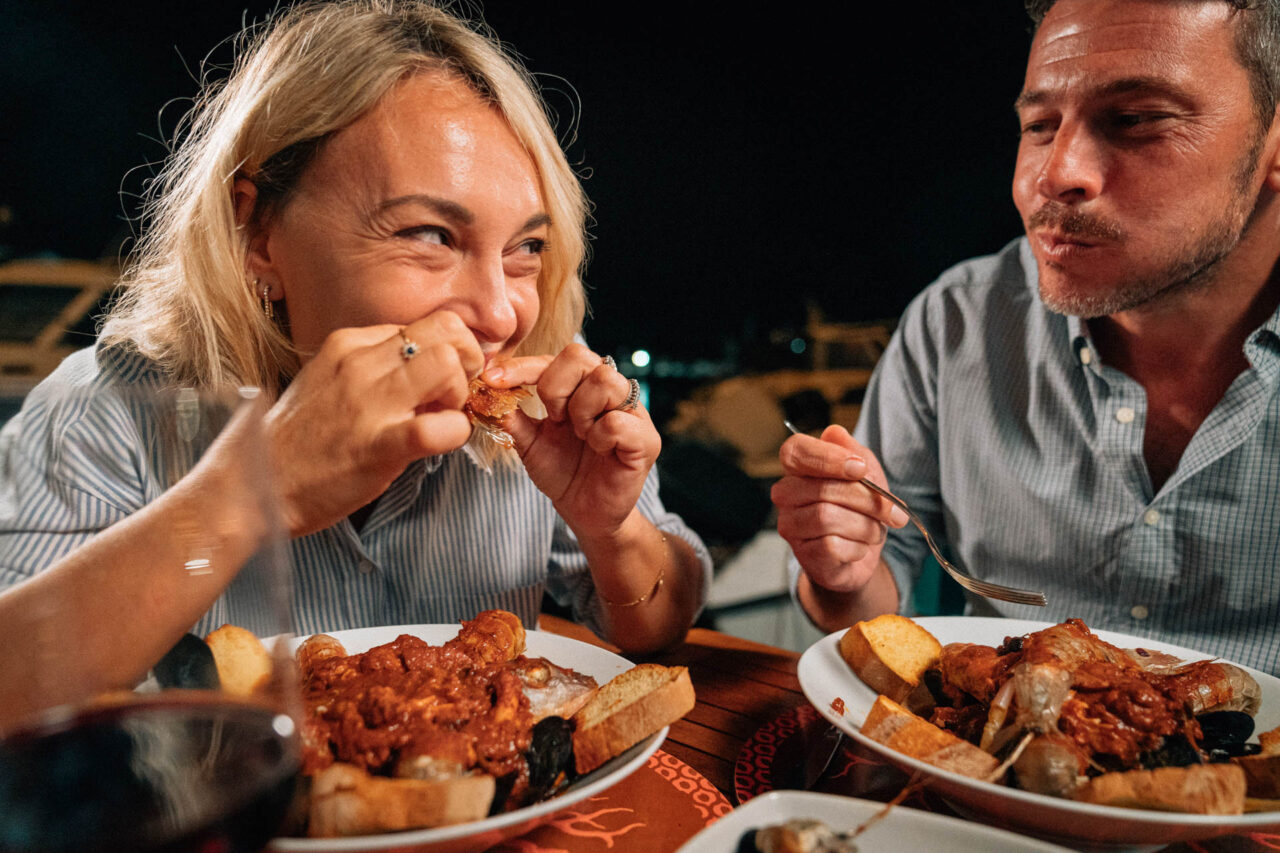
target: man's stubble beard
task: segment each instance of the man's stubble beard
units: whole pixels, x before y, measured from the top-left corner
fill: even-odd
[[[1237,165],[1229,208],[1210,224],[1207,233],[1193,244],[1183,246],[1158,270],[1142,278],[1128,280],[1109,290],[1101,292],[1087,289],[1049,292],[1041,281],[1040,297],[1047,308],[1057,313],[1090,319],[1132,310],[1149,303],[1209,286],[1222,263],[1239,243],[1248,228],[1259,200],[1250,198],[1251,187],[1264,137],[1260,132]],[[1028,223],[1029,229],[1041,224],[1054,224],[1070,235],[1106,235],[1123,243],[1125,236],[1120,227],[1088,215],[1075,213],[1054,202],[1048,202],[1035,212]]]

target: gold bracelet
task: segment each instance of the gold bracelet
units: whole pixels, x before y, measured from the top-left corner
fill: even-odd
[[[653,587],[645,594],[629,602],[619,603],[610,600],[597,590],[598,597],[608,606],[620,608],[627,608],[637,606],[644,603],[655,595],[659,591],[663,584],[665,576],[665,566],[662,566]],[[662,541],[665,545],[667,541],[666,536],[662,534]]]

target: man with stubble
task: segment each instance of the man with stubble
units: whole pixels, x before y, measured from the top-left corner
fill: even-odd
[[[855,481],[866,475],[906,499],[959,565],[984,580],[1046,592],[1047,608],[1016,605],[969,596],[968,613],[1054,620],[1081,616],[1090,626],[1163,639],[1280,674],[1280,291],[1276,270],[1280,252],[1280,3],[1272,0],[1043,0],[1027,3],[1036,27],[1016,112],[1021,132],[1012,193],[1027,233],[998,253],[953,267],[911,303],[872,380],[855,434],[831,425],[818,437],[792,436],[780,451],[786,475],[773,488],[780,530],[796,556],[796,599],[818,626],[831,631],[880,613],[905,610],[927,548],[901,512]]]

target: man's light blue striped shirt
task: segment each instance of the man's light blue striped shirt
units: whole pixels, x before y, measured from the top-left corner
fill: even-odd
[[[1280,317],[1274,316],[1249,336],[1243,351],[1249,364],[1196,432],[1175,471],[1155,493],[1142,455],[1147,402],[1141,385],[1100,361],[1082,321],[1048,312],[1039,300],[1035,261],[1024,238],[994,255],[957,265],[916,298],[909,307],[869,386],[856,435],[882,459],[890,486],[916,510],[956,562],[981,579],[1045,591],[1049,607],[1020,606],[969,596],[969,613],[1051,620],[1079,617],[1092,626],[1163,640],[1280,674]],[[905,600],[927,551],[921,535],[911,526],[890,533],[884,552]]]
[[[292,542],[294,630],[307,633],[382,625],[458,622],[490,607],[510,610],[534,626],[544,590],[599,632],[601,608],[584,557],[571,532],[522,469],[496,467],[490,475],[462,451],[415,462],[389,487],[359,533],[348,520]],[[154,387],[163,381],[147,361],[132,353],[91,349],[73,355],[27,397],[23,410],[0,431],[0,590],[39,573],[98,531],[130,515],[163,492],[163,471],[146,455],[145,417],[133,410],[128,393],[112,394],[114,388]],[[264,625],[262,592],[236,579],[196,627],[197,634],[227,622],[252,627]],[[656,471],[651,471],[637,506],[661,531],[688,541],[703,562],[705,591],[710,586],[712,561],[698,537],[660,503]]]

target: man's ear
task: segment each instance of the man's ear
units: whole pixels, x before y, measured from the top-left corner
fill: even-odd
[[[245,233],[247,238],[247,271],[252,278],[274,285],[269,275],[271,264],[264,218],[257,211],[258,190],[254,182],[238,176],[233,182],[233,203],[237,228]]]
[[[1264,143],[1265,160],[1259,165],[1263,170],[1265,186],[1274,193],[1280,193],[1280,105],[1277,105],[1272,122]]]

